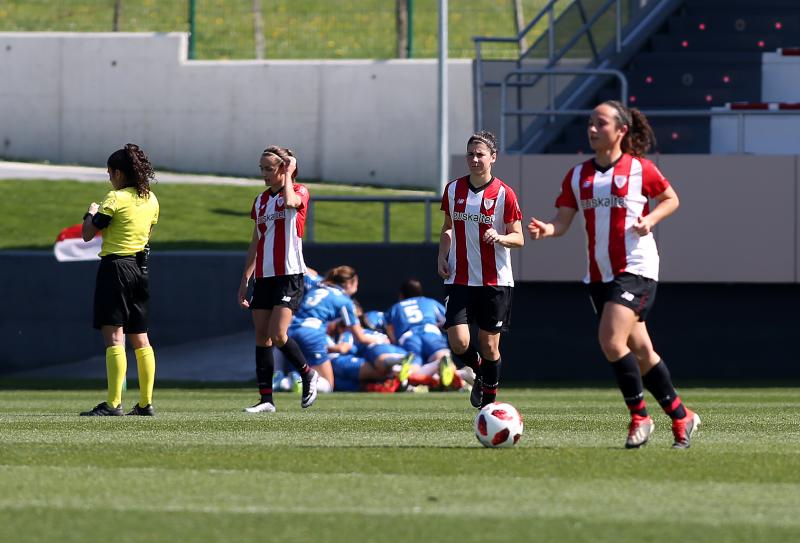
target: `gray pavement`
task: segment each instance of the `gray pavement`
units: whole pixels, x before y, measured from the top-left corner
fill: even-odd
[[[58,165],[4,161],[0,161],[0,179],[38,179],[61,180],[66,179],[87,182],[108,182],[108,175],[105,168],[67,165]],[[156,181],[167,183],[202,184],[209,184],[253,186],[262,186],[264,182],[256,177],[248,178],[176,173],[161,173],[156,171]]]

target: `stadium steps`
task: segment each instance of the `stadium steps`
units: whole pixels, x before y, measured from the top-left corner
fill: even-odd
[[[629,105],[648,110],[708,109],[730,102],[761,102],[761,54],[783,47],[800,47],[800,0],[766,0],[756,3],[749,0],[688,0],[668,20],[631,59],[623,70],[629,81]],[[710,119],[706,117],[662,117],[653,115],[650,119],[658,140],[656,151],[666,153],[708,153],[710,149]],[[551,153],[589,152],[586,140],[586,119],[575,119],[545,151]],[[586,99],[586,108],[607,99],[618,99],[618,85],[611,83]]]

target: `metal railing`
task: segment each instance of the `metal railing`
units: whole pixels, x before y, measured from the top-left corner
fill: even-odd
[[[548,109],[508,109],[508,101],[507,94],[510,78],[515,77],[519,78],[525,75],[545,75],[549,76],[570,75],[604,75],[617,77],[620,81],[620,101],[627,106],[628,94],[628,84],[626,76],[621,71],[613,69],[551,69],[543,68],[537,69],[514,70],[506,74],[501,84],[500,133],[500,149],[502,153],[507,151],[506,141],[507,143],[506,131],[507,123],[506,119],[509,115],[518,117],[537,115],[563,115],[565,110],[558,110],[555,105],[555,93],[553,85],[548,85],[547,99]]]
[[[315,207],[319,202],[338,203],[352,202],[371,203],[383,203],[383,223],[382,244],[392,243],[390,234],[391,228],[391,204],[396,203],[404,204],[415,203],[424,203],[424,243],[432,243],[431,230],[432,225],[431,204],[439,203],[440,197],[433,195],[429,196],[315,196],[309,200],[309,205],[304,240],[308,243],[325,243],[315,241]]]
[[[546,40],[547,47],[546,68],[553,68],[585,35],[592,51],[592,61],[596,61],[603,46],[597,44],[591,30],[595,23],[614,6],[614,40],[615,52],[619,53],[622,49],[623,35],[623,14],[622,3],[626,0],[608,0],[590,17],[586,17],[586,11],[580,0],[573,0],[564,11],[576,5],[583,23],[561,49],[556,50],[556,25],[558,21],[555,14],[556,5],[560,0],[550,0],[542,9],[516,36],[504,37],[488,37],[482,36],[474,37],[476,66],[475,71],[476,104],[475,111],[476,126],[480,128],[484,126],[482,97],[482,88],[499,86],[501,82],[491,81],[484,81],[482,62],[484,58],[481,46],[488,43],[519,43],[546,17],[547,29],[515,60],[520,68],[522,60],[531,57],[532,53]],[[532,86],[537,85],[539,78],[521,84],[521,86]],[[629,1],[629,12],[635,4]]]
[[[711,118],[718,117],[737,117],[737,139],[736,154],[744,154],[746,136],[745,117],[750,116],[784,116],[791,115],[796,116],[800,115],[800,110],[789,109],[777,110],[743,109],[730,110],[714,109],[700,110],[678,109],[643,109],[642,112],[648,117],[707,117]],[[592,113],[593,109],[528,109],[508,112],[509,114],[530,115],[575,116],[584,116],[588,118]],[[501,152],[505,152],[502,143],[501,139]]]
[[[485,92],[488,88],[501,87],[502,100],[507,99],[507,87],[515,87],[517,94],[517,104],[522,104],[523,100],[542,79],[551,72],[556,72],[568,57],[583,63],[582,69],[602,68],[606,69],[619,68],[622,60],[633,50],[643,34],[643,27],[651,28],[678,4],[678,0],[607,0],[595,8],[595,4],[580,0],[560,1],[550,0],[534,19],[514,37],[473,37],[476,50],[474,77],[475,117],[476,129],[485,129],[484,106]],[[531,77],[523,79],[518,76],[516,81],[502,80],[485,80],[482,46],[488,43],[519,43],[532,29],[546,20],[547,25],[534,43],[514,59],[507,59],[516,63],[517,72],[525,67],[523,62],[534,58],[535,53],[546,53],[535,58],[542,58],[544,66]],[[585,96],[584,87],[597,79],[591,72],[581,72],[588,77],[576,88],[577,82],[565,89],[565,97],[560,100],[562,107],[568,107],[575,95]],[[527,140],[520,144],[523,151],[537,139],[533,133],[524,135],[535,128],[537,135],[547,126],[531,126],[524,130],[520,124],[519,135]],[[550,76],[547,81],[548,104],[554,109],[555,79]],[[611,24],[606,24],[604,18],[613,18],[613,34],[609,32]],[[559,31],[568,38],[560,40],[561,46],[556,38]],[[505,114],[501,112],[500,124],[504,123]],[[562,10],[556,15],[556,9],[563,6]],[[588,46],[581,48],[582,39]]]

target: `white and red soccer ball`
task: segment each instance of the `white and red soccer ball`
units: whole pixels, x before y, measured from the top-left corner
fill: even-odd
[[[475,434],[479,442],[486,447],[492,448],[513,447],[521,438],[523,431],[523,421],[518,411],[509,403],[491,403],[481,409],[476,416],[474,424]]]

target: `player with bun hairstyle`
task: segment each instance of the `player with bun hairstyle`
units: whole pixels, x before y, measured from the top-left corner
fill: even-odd
[[[445,215],[440,238],[438,258],[438,273],[444,280],[447,292],[445,321],[450,349],[455,359],[472,368],[476,374],[470,401],[474,407],[480,408],[495,401],[500,375],[500,356],[499,347],[500,333],[508,330],[514,282],[511,267],[510,248],[521,248],[524,243],[521,222],[522,216],[514,190],[492,174],[492,165],[496,160],[497,145],[493,133],[482,131],[471,136],[467,143],[466,161],[470,174],[448,183],[444,191],[441,208]],[[478,328],[478,350],[471,343],[470,326],[473,322]]]
[[[127,337],[134,349],[138,369],[140,400],[127,415],[154,416],[152,401],[155,373],[155,356],[148,338],[148,316],[149,282],[147,272],[149,248],[148,243],[153,225],[157,223],[159,215],[159,202],[150,187],[154,172],[147,156],[137,145],[130,143],[110,155],[107,162],[108,175],[113,188],[99,204],[92,202],[84,216],[81,234],[85,242],[91,240],[100,229],[104,231],[95,291],[93,326],[101,331],[106,347],[106,360],[108,391],[107,400],[88,411],[82,412],[80,416],[119,416],[124,414],[122,406],[122,390],[127,368],[125,342]]]
[[[631,417],[625,448],[637,448],[649,441],[655,424],[647,412],[643,389],[647,388],[672,420],[673,448],[689,448],[693,433],[701,423],[700,418],[683,404],[675,390],[666,364],[654,350],[645,322],[655,298],[659,267],[659,258],[652,228],[676,210],[679,204],[678,196],[666,178],[644,155],[655,142],[654,134],[644,114],[617,101],[606,101],[594,108],[588,124],[588,135],[595,157],[570,169],[562,183],[561,192],[556,201],[557,213],[548,224],[532,216],[527,228],[532,240],[563,235],[580,209],[586,227],[589,270],[585,278],[595,311],[599,318],[599,344],[613,370]],[[649,199],[656,200],[655,208],[649,209]]]
[[[366,334],[359,321],[357,308],[352,296],[358,291],[359,279],[357,273],[352,267],[344,265],[333,268],[326,273],[323,281],[305,295],[289,329],[289,335],[300,347],[305,358],[312,364],[319,375],[318,388],[320,392],[330,392],[335,388],[333,366],[330,361],[327,338],[327,330],[328,324],[338,320],[343,325],[341,331],[350,331],[357,342],[363,345],[368,345],[385,341],[377,336]]]
[[[288,328],[303,296],[305,267],[302,245],[309,195],[305,185],[293,183],[298,173],[296,158],[291,150],[277,146],[269,146],[261,153],[260,168],[267,189],[256,198],[251,209],[251,217],[255,224],[237,296],[240,307],[251,309],[255,331],[255,350],[256,372],[261,400],[243,411],[250,413],[274,412],[272,380],[276,360],[272,348],[276,347],[300,374],[302,381],[301,407],[308,408],[316,401],[318,373],[310,368],[297,343],[288,336]],[[248,298],[248,283],[255,276],[252,299]]]

